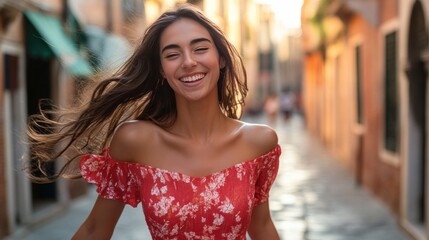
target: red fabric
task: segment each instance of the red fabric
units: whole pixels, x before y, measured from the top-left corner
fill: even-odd
[[[223,170],[204,177],[193,177],[180,173],[152,167],[142,164],[116,161],[109,156],[108,147],[104,150],[102,155],[85,155],[81,160],[81,174],[88,182],[97,184],[97,192],[105,198],[118,200],[135,207],[141,202],[144,214],[153,239],[157,240],[178,239],[218,239],[239,240],[246,239],[246,232],[250,223],[252,210],[255,205],[262,204],[268,200],[268,194],[278,171],[281,149],[278,144],[273,150],[255,159],[240,163]]]

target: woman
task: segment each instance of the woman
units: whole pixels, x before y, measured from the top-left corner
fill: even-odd
[[[174,11],[166,12],[148,28],[139,47],[125,64],[113,77],[101,82],[96,88],[90,102],[77,118],[60,127],[51,127],[60,131],[50,134],[37,134],[37,128],[33,127],[29,134],[38,164],[42,169],[44,161],[67,155],[70,149],[77,149],[81,152],[104,150],[101,155],[87,154],[80,159],[80,173],[89,182],[97,184],[98,197],[88,217],[74,235],[72,239],[110,239],[125,204],[135,207],[141,202],[147,223],[153,239],[246,239],[246,230],[253,239],[279,239],[269,211],[268,192],[277,173],[280,150],[275,132],[267,126],[247,124],[239,120],[243,100],[247,92],[245,71],[240,57],[218,27],[196,9],[187,4]],[[58,175],[50,176],[49,181],[61,176],[67,177],[78,155],[71,158]],[[42,116],[34,119],[33,126],[45,123],[59,124]],[[62,149],[54,153],[48,152],[63,138]],[[33,176],[37,180],[44,180],[39,177]]]

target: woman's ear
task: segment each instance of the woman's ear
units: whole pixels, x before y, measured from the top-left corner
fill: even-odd
[[[220,65],[220,69],[223,69],[225,66],[226,65],[224,59],[222,58],[220,58],[219,65]]]

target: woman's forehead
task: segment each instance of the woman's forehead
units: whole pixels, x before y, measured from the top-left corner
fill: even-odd
[[[195,39],[200,38],[204,38],[209,39],[212,43],[213,41],[210,34],[206,28],[198,22],[191,19],[185,18],[181,18],[170,25],[162,32],[160,40],[160,44],[161,50],[165,46],[171,44],[189,44]]]

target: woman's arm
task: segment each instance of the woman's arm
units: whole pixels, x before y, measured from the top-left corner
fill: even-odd
[[[116,200],[106,199],[100,196],[99,196],[96,201],[90,214],[80,227],[71,240],[77,240],[96,239],[98,240],[111,239],[114,229],[126,203]],[[139,134],[142,132],[137,130],[141,127],[141,123],[135,122],[127,122],[118,127],[113,136],[109,148],[109,154],[112,159],[119,162],[135,162],[136,154],[140,153],[137,149],[142,148],[140,144],[142,137],[147,137],[148,134]],[[123,198],[122,194],[126,194],[119,191],[120,197],[119,199]],[[114,178],[108,181],[115,181],[118,179]],[[144,130],[150,129],[147,126]]]
[[[107,239],[111,239],[114,229],[120,216],[121,215],[125,205],[124,203],[114,200],[106,199],[99,196],[96,201],[89,215],[80,227],[72,238],[72,240],[78,240],[97,239],[102,240]]]
[[[269,205],[268,201],[262,204],[261,204],[254,207],[249,228],[248,233],[252,240],[261,240],[259,239],[268,240],[279,240],[280,238],[275,227],[270,215]]]

